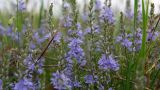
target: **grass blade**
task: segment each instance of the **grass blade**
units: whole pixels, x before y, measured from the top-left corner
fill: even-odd
[[[41,1],[41,5],[40,9],[39,13],[40,11],[39,18],[38,22],[39,20],[38,25],[39,29],[41,25],[41,21],[43,14],[43,5],[44,1],[42,0]]]
[[[147,29],[148,15],[148,8],[149,4],[148,6],[149,2],[147,4],[146,11],[145,9],[145,5],[144,0],[142,0],[142,17],[143,21],[142,26],[143,24],[142,30],[143,28],[142,35],[142,43],[141,48],[140,57],[144,58],[146,54],[146,44],[147,32],[146,34]]]
[[[137,18],[138,12],[138,0],[135,0],[134,3],[134,32],[136,29]]]

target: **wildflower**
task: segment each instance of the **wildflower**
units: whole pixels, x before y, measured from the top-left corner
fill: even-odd
[[[71,35],[75,34],[75,31],[70,29],[67,31],[68,36],[73,36]]]
[[[10,25],[7,29],[6,34],[7,36],[11,36],[13,33],[13,27],[11,26]]]
[[[76,25],[77,29],[80,30],[81,28],[81,24],[78,22]]]
[[[84,34],[81,29],[82,29],[81,26],[82,25],[78,22],[76,25],[77,29],[76,31],[76,35],[81,39],[85,38],[84,37]],[[73,31],[74,30],[70,31],[73,32]]]
[[[82,45],[83,41],[77,38],[72,38],[70,43],[68,45],[69,48],[76,47],[78,47],[81,43]]]
[[[43,38],[46,40],[50,38],[51,37],[51,33],[47,33],[45,34],[44,34]]]
[[[29,79],[25,78],[20,80],[18,80],[20,81],[16,83],[14,87],[14,90],[36,90],[34,85],[32,81]]]
[[[44,62],[44,58],[41,58],[37,63],[35,66],[35,62],[34,62],[32,54],[29,54],[24,60],[24,62],[23,62],[25,66],[26,64],[27,68],[28,69],[32,71],[36,71],[38,74],[42,74],[43,72],[42,65],[43,67]],[[35,68],[36,65],[38,66],[38,69]]]
[[[70,6],[70,4],[66,2],[65,2],[63,6],[64,9],[68,9]]]
[[[0,90],[2,90],[2,80],[0,78]]]
[[[100,28],[99,25],[94,25],[94,31],[95,33],[99,33],[100,32]]]
[[[64,27],[71,27],[72,25],[72,23],[73,19],[68,15],[67,14],[66,20],[64,24]]]
[[[100,26],[95,24],[93,27],[92,33],[100,33]],[[85,30],[84,35],[91,33],[91,28],[89,27],[88,26]]]
[[[95,4],[95,8],[96,10],[100,10],[101,8],[101,1],[100,0],[96,0]]]
[[[61,74],[58,70],[57,72],[52,74],[51,83],[53,84],[54,88],[60,90],[67,89],[71,88],[70,82],[71,80],[66,76],[62,73]]]
[[[140,50],[142,42],[142,36],[141,29],[139,27],[137,31],[135,34],[135,38],[134,42],[135,46],[134,44],[135,48],[135,52],[136,51]]]
[[[29,45],[29,49],[32,50],[36,48],[36,45],[31,41]]]
[[[18,10],[20,11],[24,11],[26,9],[26,5],[24,1],[25,0],[18,0]]]
[[[115,21],[114,17],[112,16],[114,16],[112,11],[110,7],[104,7],[101,13],[100,18],[101,22],[104,22],[104,20],[109,22],[107,23],[113,24]]]
[[[70,44],[69,42],[68,46],[70,49],[70,50],[67,55],[71,58],[69,59],[74,58],[79,62],[77,63],[82,63],[82,62],[84,59],[84,55],[85,55],[83,50],[80,46],[83,41],[77,38],[73,38],[72,40],[71,38]]]
[[[35,64],[34,63],[32,64],[28,67],[28,69],[33,71],[34,69],[35,71]]]
[[[101,69],[106,70],[110,69],[114,71],[120,70],[119,69],[119,64],[115,61],[111,55],[110,54],[107,58],[105,54],[104,53],[98,62],[100,70]]]
[[[113,90],[113,88],[111,87],[107,90]]]
[[[133,13],[131,10],[127,10],[125,14],[128,19],[132,19],[134,14]]]
[[[132,44],[131,40],[130,42],[126,37],[123,41],[122,39],[122,45],[126,47],[127,48],[131,48]]]
[[[123,40],[122,36],[117,36],[116,41],[117,42],[121,42]]]
[[[30,54],[24,59],[24,63],[23,61],[24,65],[25,65],[29,67],[31,67],[33,63],[32,54]]]
[[[37,32],[35,33],[34,34],[32,38],[34,39],[39,43],[41,43],[41,38],[40,40],[39,33]]]
[[[55,35],[54,40],[55,41],[58,43],[60,43],[61,37],[62,37],[62,33],[60,32],[59,32]]]
[[[37,44],[41,44],[42,43],[50,37],[51,37],[51,33],[40,32],[39,34],[39,32],[35,32],[32,38],[35,40],[36,40]],[[43,37],[40,37],[40,35],[41,33],[42,35],[41,36]]]
[[[43,67],[45,59],[46,58],[41,58],[37,63],[38,68],[37,72],[38,74],[42,74],[43,72]]]
[[[85,75],[84,80],[85,78],[85,83],[90,84],[92,84],[96,82],[97,80],[97,76],[89,75]]]
[[[67,63],[65,68],[62,72],[68,77],[71,78],[73,74],[73,67],[72,63]]]
[[[85,22],[89,21],[88,20],[88,13],[86,12],[85,11],[82,15],[82,20]]]
[[[5,33],[5,29],[6,31],[5,26],[4,28],[0,22],[0,35],[4,35]]]
[[[89,27],[88,26],[85,30],[84,34],[86,35],[87,34],[91,33],[91,28]]]
[[[116,42],[122,43],[120,44],[125,47],[130,51],[136,51],[140,50],[142,42],[142,35],[141,31],[142,31],[139,27],[136,32],[133,34],[129,34],[125,33],[125,36],[124,34],[122,38],[122,35],[119,35],[116,40]],[[130,41],[131,38],[131,41],[134,37],[134,42]]]
[[[98,90],[104,90],[104,87],[101,83],[98,88]]]
[[[76,87],[82,87],[80,83],[81,82],[76,81],[74,83],[73,81],[73,86]]]
[[[77,32],[76,33],[79,38],[83,39],[84,37],[83,38],[84,34],[82,31],[83,30],[77,30]]]
[[[157,32],[148,32],[148,36],[147,39],[148,41],[152,40],[152,41],[156,40],[156,39],[159,35],[159,33]]]

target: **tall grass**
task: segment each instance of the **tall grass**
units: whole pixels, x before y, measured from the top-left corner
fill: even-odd
[[[149,0],[148,1],[145,9],[145,4],[144,0],[142,0],[142,12],[143,22],[142,26],[143,25],[142,29],[143,29],[142,39],[142,43],[140,56],[143,58],[145,58],[146,52],[146,42],[147,32],[146,34],[147,30],[148,18],[148,12],[149,4]]]

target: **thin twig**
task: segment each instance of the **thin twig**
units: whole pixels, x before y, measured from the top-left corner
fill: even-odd
[[[35,64],[41,59],[51,44],[51,43],[58,32],[59,31],[55,31],[53,34],[52,38],[51,39],[48,43],[47,45],[42,52],[38,58],[35,62]]]

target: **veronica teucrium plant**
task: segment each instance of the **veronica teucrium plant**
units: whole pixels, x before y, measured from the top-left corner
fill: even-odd
[[[105,0],[103,3],[102,0],[84,0],[83,9],[77,0],[62,0],[61,7],[58,9],[62,11],[57,18],[55,15],[56,13],[55,9],[57,2],[55,1],[50,4],[48,8],[44,8],[44,1],[42,0],[39,11],[40,12],[34,13],[27,9],[29,0],[17,0],[17,4],[12,6],[15,10],[13,14],[3,11],[0,14],[0,90],[160,90],[160,41],[159,23],[160,19],[159,15],[155,14],[155,7],[154,3],[147,2],[147,4],[142,0],[134,0],[134,11],[130,1],[131,0],[127,0],[126,5],[126,11],[117,11],[112,5],[112,0]]]

